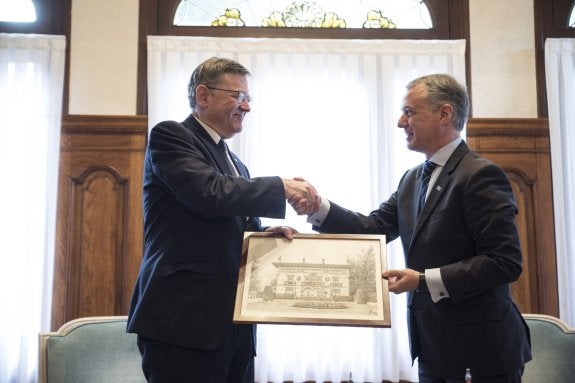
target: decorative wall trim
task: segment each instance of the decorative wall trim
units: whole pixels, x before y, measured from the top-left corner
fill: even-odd
[[[147,132],[148,117],[146,115],[130,116],[113,116],[91,115],[67,115],[62,117],[62,132],[73,134],[110,134],[129,135]]]
[[[467,137],[501,136],[520,135],[530,137],[549,137],[548,118],[470,118],[467,125]]]

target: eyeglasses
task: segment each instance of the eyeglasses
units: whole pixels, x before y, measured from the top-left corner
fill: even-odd
[[[213,90],[218,90],[228,92],[232,94],[233,94],[233,98],[240,104],[245,103],[243,102],[251,103],[252,99],[250,95],[242,91],[233,90],[220,88],[209,86],[206,85],[207,88]]]

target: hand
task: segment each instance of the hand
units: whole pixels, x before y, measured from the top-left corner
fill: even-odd
[[[419,272],[411,269],[404,269],[400,270],[387,270],[382,273],[382,277],[388,281],[388,287],[389,291],[398,294],[410,291],[414,291],[418,288],[419,284]]]
[[[310,215],[315,213],[319,208],[321,199],[316,190],[311,184],[304,179],[296,176],[293,180],[287,179],[283,179],[285,194],[287,200],[297,213],[299,215]]]
[[[295,229],[287,226],[276,226],[272,227],[269,227],[264,230],[267,232],[281,233],[286,239],[291,240],[293,239],[293,234],[295,234],[299,232]]]
[[[295,196],[287,200],[298,215],[311,215],[315,213],[318,209],[314,208],[310,208],[308,201],[304,198]],[[321,196],[319,196],[317,201],[318,207],[321,202]]]

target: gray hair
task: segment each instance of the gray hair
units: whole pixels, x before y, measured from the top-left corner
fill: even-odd
[[[451,105],[453,109],[453,120],[455,128],[459,131],[463,130],[468,118],[469,110],[469,99],[466,87],[462,85],[450,75],[444,74],[432,74],[417,78],[408,83],[406,87],[408,90],[420,84],[424,85],[427,91],[427,101],[435,109],[446,103]]]
[[[236,61],[226,58],[212,57],[199,65],[193,72],[190,78],[188,86],[188,94],[189,104],[192,110],[194,110],[197,104],[196,95],[196,89],[198,85],[205,85],[212,86],[217,84],[225,74],[233,74],[246,76],[250,75],[250,71]]]

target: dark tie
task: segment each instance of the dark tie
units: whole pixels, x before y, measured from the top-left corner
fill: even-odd
[[[225,173],[232,175],[237,175],[237,171],[235,171],[235,167],[232,163],[229,155],[227,145],[223,139],[220,139],[220,140],[217,145],[218,148],[222,154],[224,158],[227,165],[227,172]]]
[[[437,164],[430,161],[426,160],[423,166],[423,170],[421,176],[421,188],[419,197],[419,201],[418,214],[422,209],[426,200],[426,196],[431,174],[437,165]]]

